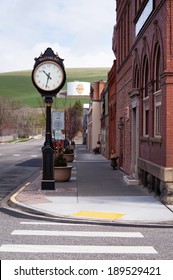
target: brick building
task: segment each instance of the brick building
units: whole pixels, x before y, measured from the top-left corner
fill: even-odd
[[[109,109],[108,102],[108,84],[106,83],[100,95],[101,101],[101,113],[100,117],[101,127],[100,133],[101,149],[101,153],[104,157],[108,158],[109,156],[109,114],[108,107]]]
[[[108,110],[109,120],[108,118],[109,124],[109,141],[107,144],[109,148],[108,153],[108,158],[110,158],[111,154],[112,152],[112,154],[116,153],[116,60],[114,60],[112,67],[109,72],[108,75],[108,80],[107,84],[108,88]]]
[[[169,0],[117,0],[116,4],[117,20],[113,38],[113,48],[116,58],[116,151],[120,158],[120,167],[133,178],[137,180],[140,179],[145,186],[159,194],[162,200],[167,203],[173,204],[173,96],[172,92],[173,86],[173,49],[172,45],[173,31],[173,1]]]

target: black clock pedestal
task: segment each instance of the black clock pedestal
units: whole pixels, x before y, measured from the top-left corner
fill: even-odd
[[[44,190],[55,190],[54,170],[54,150],[52,144],[51,125],[51,106],[53,102],[53,101],[52,97],[45,97],[46,111],[46,130],[45,141],[44,145],[42,149],[43,163],[43,172],[42,176],[41,189]]]
[[[42,149],[43,165],[43,172],[41,186],[41,190],[55,190],[54,169],[54,151],[52,143],[51,118],[51,106],[53,102],[52,96],[54,98],[61,89],[62,89],[65,84],[66,80],[66,75],[63,62],[63,58],[62,60],[57,53],[55,54],[51,48],[47,48],[43,54],[41,53],[39,57],[35,58],[35,62],[31,77],[33,84],[39,93],[45,98],[46,110],[46,130],[45,141],[44,145]]]

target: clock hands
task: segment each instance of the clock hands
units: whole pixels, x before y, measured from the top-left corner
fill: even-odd
[[[47,76],[46,88],[47,88],[49,80],[49,79],[53,79],[50,77],[50,72]]]
[[[46,88],[47,88],[49,80],[52,79],[50,75],[50,73],[46,73],[45,70],[42,70],[43,72],[47,77]]]
[[[53,79],[50,77],[50,73],[46,73],[44,69],[43,71],[42,69],[43,73],[45,73],[48,78],[49,79]]]

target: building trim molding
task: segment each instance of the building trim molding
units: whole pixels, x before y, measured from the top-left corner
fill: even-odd
[[[138,158],[138,167],[143,170],[147,172],[153,176],[164,182],[173,182],[173,168],[171,167],[166,167],[159,165],[153,163],[153,162],[140,158]]]

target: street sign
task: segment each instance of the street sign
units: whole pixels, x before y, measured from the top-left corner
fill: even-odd
[[[60,130],[55,130],[55,135],[54,133],[55,137],[55,140],[62,140],[62,131]]]
[[[64,112],[62,111],[55,111],[53,112],[52,113],[52,129],[56,131],[64,130]]]

